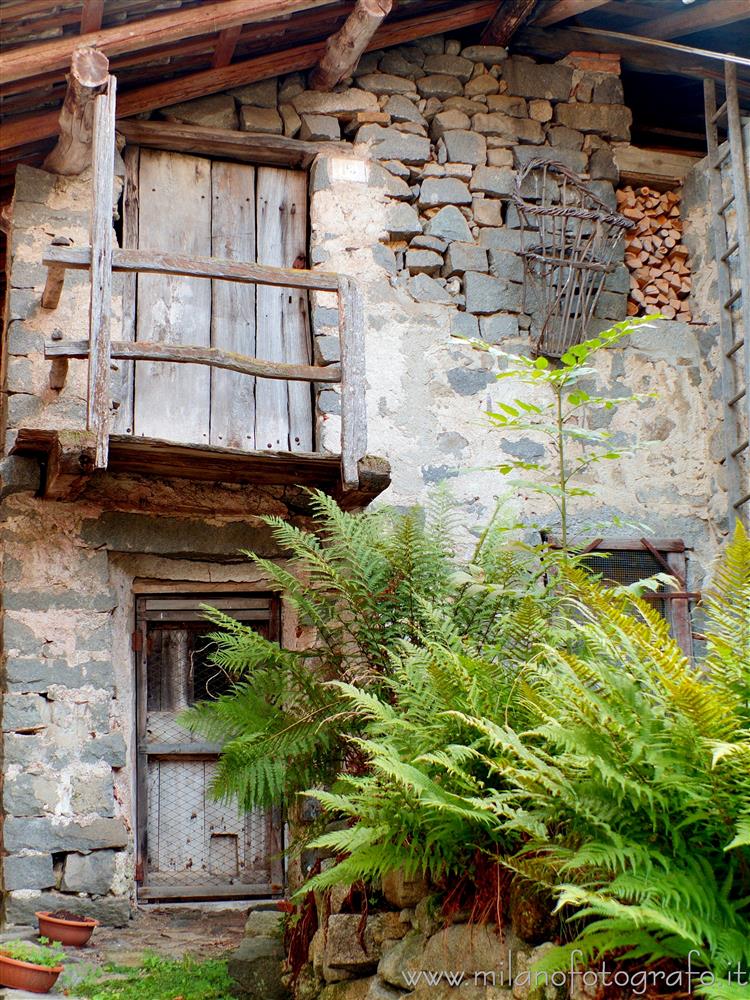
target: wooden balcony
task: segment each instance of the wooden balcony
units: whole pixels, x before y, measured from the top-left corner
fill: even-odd
[[[50,245],[43,258],[48,273],[41,306],[54,311],[63,295],[67,270],[87,270],[90,274],[89,340],[46,342],[45,355],[51,362],[50,385],[57,390],[64,388],[71,359],[88,361],[87,427],[67,431],[20,428],[12,452],[39,457],[44,471],[40,494],[53,499],[74,499],[90,478],[117,474],[187,479],[216,483],[268,486],[307,486],[326,490],[346,509],[362,506],[390,485],[389,468],[384,461],[366,457],[366,426],[362,300],[356,282],[348,276],[329,272],[271,266],[221,258],[112,247],[111,205],[114,161],[114,78],[110,78],[109,91],[96,99],[94,127],[91,242],[89,246]],[[205,444],[178,443],[151,437],[111,433],[110,373],[113,361],[183,364],[233,372],[253,378],[341,386],[341,443],[339,455],[300,451],[244,450]],[[338,304],[341,363],[329,365],[297,364],[251,357],[212,347],[110,339],[112,273],[163,275],[336,293]]]

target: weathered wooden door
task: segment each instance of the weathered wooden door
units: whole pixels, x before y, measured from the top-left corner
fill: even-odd
[[[303,171],[225,162],[170,152],[143,149],[127,161],[132,175],[129,181],[130,202],[125,205],[125,239],[139,248],[249,261],[288,267],[306,262],[307,226],[307,174]],[[203,366],[136,362],[131,422],[127,411],[116,414],[117,430],[131,427],[135,435],[171,441],[251,450],[312,451],[313,441],[311,388],[308,384],[256,379]],[[174,276],[139,274],[134,284],[135,308],[130,334],[124,321],[123,336],[143,341],[214,347],[268,360],[309,363],[311,355],[307,293],[298,290]]]
[[[193,597],[151,596],[137,599],[137,620],[140,649],[137,717],[138,739],[138,823],[139,897],[151,899],[248,897],[275,894],[283,889],[281,821],[279,810],[257,810],[242,815],[235,804],[216,801],[209,791],[216,770],[219,745],[207,743],[178,724],[179,713],[197,701],[218,697],[230,688],[230,678],[210,661],[211,642],[206,635],[212,628],[199,616],[200,601]],[[268,595],[214,596],[205,599],[269,637],[278,634],[277,602]]]

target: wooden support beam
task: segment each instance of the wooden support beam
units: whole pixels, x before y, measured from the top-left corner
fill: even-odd
[[[337,273],[293,268],[284,268],[210,257],[181,255],[155,251],[127,249],[114,249],[112,256],[112,270],[119,272],[135,272],[197,277],[311,290],[338,291],[340,277]],[[61,248],[50,246],[45,253],[42,262],[46,267],[61,266],[75,270],[84,270],[90,267],[93,259],[91,248]]]
[[[549,27],[569,18],[580,15],[605,4],[610,0],[553,0],[537,14],[533,22],[536,27]]]
[[[249,59],[220,68],[201,71],[123,93],[118,103],[118,115],[123,118],[287,73],[311,69],[317,64],[325,49],[325,42],[317,42]],[[464,27],[485,22],[496,10],[498,0],[471,0],[457,8],[437,12],[382,25],[365,51],[397,45],[422,37],[459,30]],[[0,133],[0,151],[33,143],[56,134],[58,113],[54,111],[27,116],[5,123]],[[200,12],[200,8],[190,8],[190,12]]]
[[[104,9],[104,0],[84,0],[80,24],[80,34],[83,35],[99,31],[101,27]]]
[[[69,362],[67,357],[53,359],[50,370],[49,381],[49,385],[51,389],[58,391],[62,389],[66,383],[69,365]]]
[[[531,16],[537,4],[537,0],[500,0],[494,13],[481,36],[481,44],[506,46],[517,31]]]
[[[232,60],[237,42],[242,32],[242,24],[229,28],[225,29],[219,34],[212,58],[211,63],[212,68],[220,68],[229,65]]]
[[[148,49],[161,44],[220,31],[245,23],[256,23],[283,17],[289,14],[323,5],[331,0],[225,0],[221,2],[200,5],[126,23],[84,35],[72,35],[31,46],[23,46],[5,54],[0,72],[0,83],[33,77],[51,70],[62,69],[68,65],[75,49],[83,45],[97,48],[109,56]]]
[[[275,135],[227,130],[160,121],[120,120],[116,129],[125,139],[127,144],[177,152],[206,155],[256,164],[298,168],[304,169],[310,166],[315,157],[323,152],[339,156],[347,154],[341,143],[311,142]]]
[[[337,383],[341,381],[341,368],[336,365],[322,366],[302,365],[270,361],[245,356],[211,347],[194,347],[154,342],[113,341],[110,346],[111,359],[134,361],[156,361],[202,365],[268,379],[313,382]],[[45,343],[45,357],[55,361],[89,357],[89,340],[76,341],[50,342]]]
[[[44,169],[57,174],[68,175],[79,175],[91,162],[94,106],[97,96],[105,91],[107,85],[109,69],[107,56],[95,49],[83,47],[75,50],[72,57],[70,71],[67,76],[68,86],[59,119],[60,137],[57,144],[44,161]]]
[[[60,300],[65,278],[65,267],[60,264],[50,264],[48,268],[48,272],[41,300],[41,307],[52,310],[56,308]],[[70,246],[72,241],[65,237],[57,237],[52,242],[52,247],[63,247]]]
[[[357,0],[354,9],[340,29],[327,40],[325,52],[310,79],[310,84],[313,89],[323,91],[330,90],[338,83],[351,75],[356,67],[363,52],[386,16],[391,12],[392,0]]]
[[[339,332],[341,348],[341,407],[342,423],[341,440],[343,485],[345,489],[356,489],[359,485],[359,462],[366,453],[367,437],[365,381],[364,316],[362,297],[356,282],[348,276],[341,276],[339,290]]]
[[[96,98],[94,118],[92,197],[90,236],[90,297],[89,320],[90,351],[88,371],[88,391],[87,430],[93,432],[96,440],[95,468],[106,468],[107,462],[110,414],[109,410],[111,290],[112,270],[112,229],[115,139],[116,78],[110,76],[107,91]]]
[[[90,475],[94,470],[96,447],[94,436],[88,432],[59,431],[52,442],[46,458],[46,470],[43,487],[45,499],[75,499],[85,485]]]
[[[742,20],[750,19],[750,0],[712,0],[699,3],[659,17],[646,19],[633,25],[631,29],[632,33],[656,39],[669,39],[724,26]]]

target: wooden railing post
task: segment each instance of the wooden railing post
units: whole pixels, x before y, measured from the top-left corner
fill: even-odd
[[[108,455],[110,392],[110,339],[112,260],[112,206],[114,175],[116,79],[110,75],[106,93],[98,96],[95,101],[92,158],[92,174],[91,243],[89,333],[90,346],[88,376],[87,428],[96,435],[95,468],[106,468]]]
[[[367,443],[365,381],[364,314],[361,292],[355,281],[348,276],[340,276],[339,281],[339,327],[341,358],[341,415],[342,419],[341,450],[343,483],[345,489],[356,489],[359,485],[358,462],[365,455]]]

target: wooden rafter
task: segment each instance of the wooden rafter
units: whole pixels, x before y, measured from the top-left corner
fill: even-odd
[[[515,33],[531,16],[537,4],[537,0],[500,0],[492,17],[481,36],[481,43],[506,46]]]
[[[31,46],[23,46],[6,53],[0,68],[0,83],[29,78],[53,70],[67,68],[75,49],[82,45],[94,47],[111,56],[119,53],[143,50],[175,40],[217,32],[245,23],[257,23],[325,4],[331,0],[224,0],[224,2],[202,5],[123,24],[81,36],[74,35]]]
[[[126,117],[276,76],[280,74],[311,69],[317,64],[324,50],[325,43],[316,42],[242,61],[222,68],[205,70],[123,93],[118,100],[118,116]],[[496,8],[496,0],[473,0],[456,9],[438,12],[383,25],[367,47],[366,51],[400,44],[414,39],[486,22]],[[52,110],[6,123],[0,131],[0,150],[6,150],[40,141],[56,134],[58,113]]]
[[[80,48],[74,52],[68,77],[68,87],[59,119],[60,137],[57,144],[45,160],[44,167],[51,172],[66,175],[77,175],[90,165],[93,134],[93,119],[95,98],[106,91],[109,70],[107,56],[92,48]]]
[[[583,14],[590,10],[607,4],[610,0],[554,0],[536,14],[533,24],[538,27],[549,27],[569,18]]]
[[[658,39],[669,39],[727,25],[745,19],[750,19],[750,0],[710,0],[705,1],[660,17],[647,19],[634,25],[630,30],[636,34]]]
[[[104,10],[104,0],[84,0],[81,14],[80,29],[80,34],[83,35],[99,31],[101,27]]]
[[[311,85],[315,90],[328,91],[342,80],[351,75],[366,47],[392,8],[392,0],[357,0],[354,9],[340,29],[328,39],[324,53],[318,65],[311,76]]]
[[[211,68],[220,68],[229,65],[232,60],[236,46],[242,32],[242,25],[237,25],[233,27],[225,29],[219,34],[215,48],[212,57]]]

